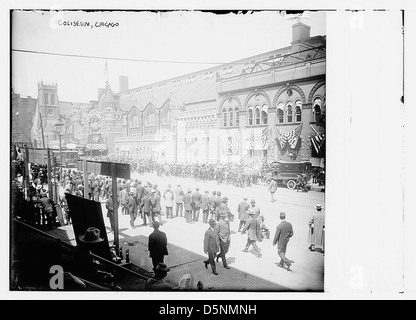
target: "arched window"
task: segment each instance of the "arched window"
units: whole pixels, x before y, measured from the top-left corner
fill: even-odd
[[[248,110],[248,125],[252,125],[254,124],[253,119],[253,110],[251,106]]]
[[[277,123],[279,123],[279,124],[284,122],[284,112],[283,110],[284,108],[282,103],[279,103],[277,107]]]
[[[297,102],[296,100],[295,107],[295,115],[296,113],[295,120],[297,122],[301,122],[302,120],[302,104],[300,100],[298,100]]]
[[[263,105],[261,113],[261,124],[263,124],[263,125],[268,123],[268,107],[265,103],[265,105]]]
[[[156,124],[156,116],[154,112],[150,112],[147,117],[147,118],[145,122],[146,126],[155,126]]]
[[[232,107],[231,109],[230,107],[228,111],[229,117],[229,126],[234,126],[234,120],[233,122],[234,118],[233,120],[234,116]]]
[[[261,121],[260,123],[260,113],[261,115],[260,108],[258,107],[256,107],[255,112],[255,123],[256,125],[260,125]]]
[[[237,109],[236,107],[234,111],[235,113],[235,126],[239,126],[240,122],[240,118],[239,109],[237,106]]]
[[[167,125],[170,124],[170,110],[166,110],[163,114],[162,119],[162,123],[163,125]]]
[[[138,127],[139,125],[139,118],[137,114],[135,114],[132,118],[132,127]]]
[[[314,117],[316,119],[314,119],[316,122],[321,114],[321,106],[322,102],[320,98],[315,98],[317,99],[314,99],[313,107]]]
[[[223,122],[223,126],[226,127],[227,125],[227,110],[225,109],[222,110]]]
[[[293,112],[292,107],[290,104],[286,106],[286,115],[287,123],[292,123],[293,119]]]
[[[44,93],[44,104],[49,104],[49,97],[48,93]]]
[[[50,101],[50,103],[51,105],[55,105],[56,104],[55,99],[55,94],[52,93],[50,96],[51,103]]]

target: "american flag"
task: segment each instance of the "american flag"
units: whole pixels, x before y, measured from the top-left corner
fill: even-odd
[[[280,145],[281,149],[282,149],[288,145],[289,145],[291,149],[295,148],[298,142],[299,137],[302,131],[302,124],[303,126],[302,122],[301,124],[292,130],[288,132],[286,132],[282,130],[276,126],[276,134],[277,138],[276,139]]]
[[[311,144],[314,148],[317,154],[318,153],[319,153],[325,141],[325,137],[322,133],[321,135],[310,123],[310,126],[314,132],[315,134],[314,136],[310,138]]]

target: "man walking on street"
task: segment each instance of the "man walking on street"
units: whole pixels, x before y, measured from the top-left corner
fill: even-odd
[[[216,221],[214,219],[210,219],[209,222],[209,228],[205,231],[204,240],[204,252],[208,255],[208,259],[204,261],[205,268],[208,268],[208,264],[210,264],[214,275],[219,275],[216,271],[216,267],[215,260],[214,260],[219,250],[219,240],[217,232],[215,230],[216,225]]]
[[[220,211],[220,219],[217,224],[216,229],[217,235],[218,233],[220,252],[216,257],[216,261],[218,262],[220,257],[222,260],[224,268],[229,269],[231,268],[227,265],[226,257],[225,256],[229,249],[230,243],[230,232],[229,221],[226,219],[228,214],[224,211]]]
[[[238,231],[239,232],[241,232],[241,228],[244,227],[248,218],[248,214],[247,212],[250,207],[250,206],[247,201],[248,198],[247,197],[243,197],[244,201],[240,202],[237,209],[238,215],[238,217],[240,220]]]
[[[161,214],[161,199],[159,194],[156,189],[153,189],[152,192],[151,202],[152,208],[151,217],[152,215],[152,221],[155,222],[156,218],[158,216],[159,224],[162,225]]]
[[[155,269],[158,263],[164,263],[164,255],[168,255],[167,244],[167,237],[165,233],[159,230],[160,224],[156,220],[153,224],[154,231],[149,235],[148,242],[148,248],[149,254],[152,260],[153,266]]]
[[[142,213],[143,225],[146,225],[146,216],[149,220],[149,224],[151,225],[152,223],[152,219],[150,215],[151,209],[151,199],[148,194],[145,190],[141,205],[142,207]]]
[[[316,211],[312,216],[308,224],[309,224],[308,242],[310,243],[309,250],[311,251],[315,251],[315,246],[322,247],[322,250],[324,250],[324,236],[325,220],[325,216],[323,212],[322,211],[322,205],[318,204],[316,206]]]
[[[278,255],[281,259],[277,265],[284,269],[284,264],[288,265],[287,266],[287,271],[292,271],[290,268],[292,263],[295,261],[289,259],[285,256],[289,240],[293,235],[293,228],[291,224],[284,219],[286,219],[285,212],[281,212],[280,217],[281,223],[277,226],[275,236],[273,242],[273,246],[277,244]]]
[[[137,212],[136,207],[136,202],[133,196],[136,193],[133,191],[131,191],[130,190],[129,195],[126,199],[126,207],[127,211],[130,216],[130,222],[131,228],[134,228],[134,220],[135,222]]]
[[[201,197],[201,207],[203,214],[203,223],[208,223],[208,218],[210,205],[209,192],[210,191],[205,191],[205,192]]]
[[[249,209],[248,212],[249,218],[248,218],[244,227],[242,230],[241,234],[245,234],[247,230],[248,232],[248,236],[247,243],[243,252],[248,252],[250,245],[253,245],[253,248],[259,253],[259,257],[261,257],[261,249],[257,246],[256,241],[258,240],[258,236],[260,233],[260,224],[258,220],[255,216],[256,213],[251,209]]]
[[[271,179],[271,181],[268,188],[269,191],[271,196],[271,202],[275,202],[274,195],[277,189],[277,183],[275,179]]]

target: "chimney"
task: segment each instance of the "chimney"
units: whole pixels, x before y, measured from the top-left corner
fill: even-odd
[[[295,24],[292,27],[292,44],[296,43],[300,41],[306,40],[310,38],[310,26],[304,24],[300,22]]]
[[[119,92],[124,92],[129,90],[128,87],[128,77],[126,76],[119,76]]]

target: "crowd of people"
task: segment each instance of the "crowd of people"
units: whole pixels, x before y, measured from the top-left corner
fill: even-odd
[[[157,184],[132,178],[132,179],[117,179],[117,193],[116,197],[120,213],[130,217],[130,225],[133,230],[137,225],[137,218],[141,220],[142,225],[148,225],[154,228],[148,244],[155,274],[160,279],[149,282],[150,287],[162,283],[169,269],[164,263],[164,256],[168,254],[167,247],[167,236],[158,229],[169,219],[180,218],[190,224],[201,221],[208,227],[203,236],[203,248],[208,258],[203,261],[205,269],[210,267],[213,274],[218,275],[216,264],[221,260],[223,267],[229,269],[226,256],[229,250],[231,238],[230,223],[234,221],[234,214],[228,203],[228,197],[218,190],[201,190],[197,187],[193,189],[183,186],[179,183],[173,186],[169,184],[165,190],[160,190]],[[46,168],[32,164],[29,175],[28,198],[24,199],[22,175],[18,174],[13,181],[13,187],[19,198],[27,201],[14,202],[18,215],[31,224],[52,228],[58,226],[56,206],[61,206],[66,224],[71,224],[70,212],[65,195],[70,194],[105,203],[108,218],[113,232],[115,227],[114,218],[114,197],[112,193],[112,177],[90,174],[85,179],[82,172],[72,169],[64,169],[59,181],[61,187],[65,190],[65,194],[59,197],[59,203],[55,204],[49,197],[44,185],[48,183]],[[152,160],[132,161],[131,170],[140,174],[156,172],[160,176],[189,177],[202,182],[213,180],[219,184],[225,182],[231,176],[233,185],[243,187],[255,183],[261,176],[260,171],[256,178],[242,178],[240,165],[216,164],[159,164]],[[236,209],[239,221],[237,232],[247,235],[247,242],[242,251],[249,252],[252,247],[257,257],[262,258],[262,250],[257,244],[264,239],[270,239],[271,231],[265,224],[265,220],[255,200],[244,197]],[[287,244],[294,234],[292,225],[286,221],[286,213],[280,212],[281,223],[277,227],[273,240],[273,245],[277,245],[277,253],[280,258],[279,266],[290,271],[294,261],[286,257]],[[320,205],[316,205],[316,211],[308,222],[309,228],[308,241],[310,245],[309,250],[314,251],[321,247],[324,253],[325,218]],[[274,179],[267,187],[271,197],[271,202],[275,202],[275,193],[277,189],[277,183]],[[302,190],[302,177],[299,175],[298,184]],[[122,162],[128,159],[106,159]],[[85,180],[89,184],[86,189],[84,185]],[[164,212],[166,220],[161,219]]]

